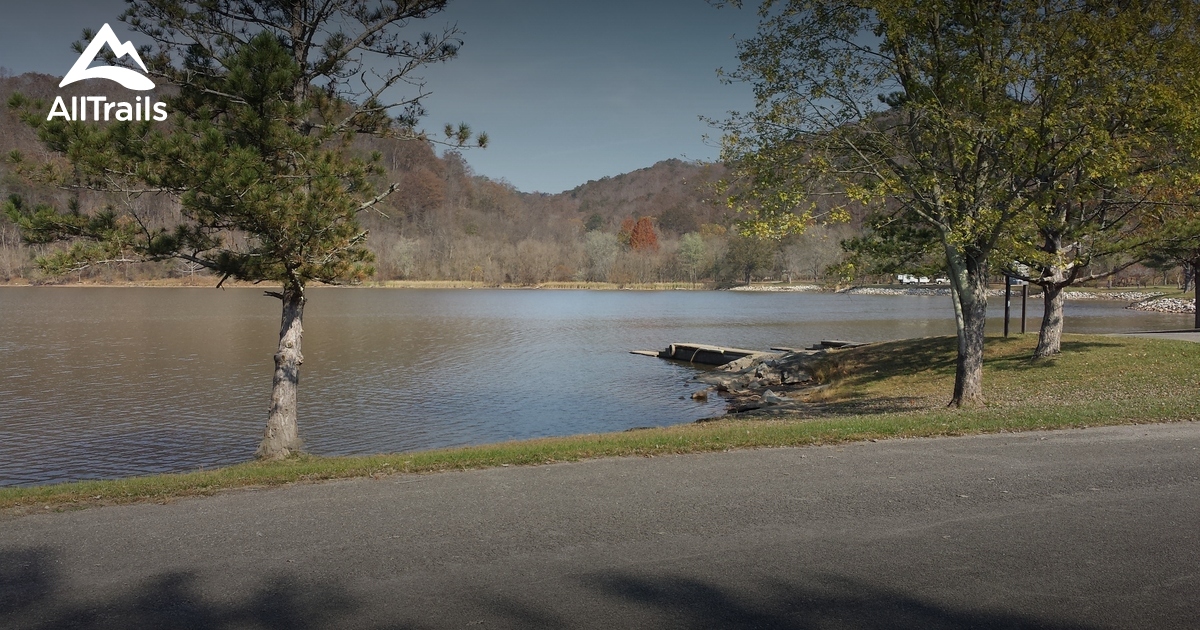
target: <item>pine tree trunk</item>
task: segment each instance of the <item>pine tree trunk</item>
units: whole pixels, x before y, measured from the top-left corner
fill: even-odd
[[[1039,336],[1038,344],[1033,355],[1034,359],[1046,358],[1058,354],[1061,349],[1061,339],[1064,325],[1063,310],[1065,300],[1064,287],[1061,283],[1063,276],[1061,269],[1054,268],[1049,282],[1041,285],[1043,290],[1044,310]]]
[[[256,454],[258,458],[271,460],[282,459],[299,452],[302,442],[298,436],[297,419],[297,393],[300,366],[304,362],[301,351],[303,307],[306,301],[302,288],[287,287],[281,294],[273,294],[282,299],[283,309],[278,351],[274,356],[275,368],[272,391],[272,399],[269,416],[263,439]]]

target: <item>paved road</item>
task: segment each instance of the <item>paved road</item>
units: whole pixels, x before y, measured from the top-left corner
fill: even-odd
[[[1200,615],[1200,423],[930,440],[899,440],[831,447],[765,450],[371,479],[226,494],[211,498],[30,516],[0,522],[0,628],[781,628],[954,629],[977,628],[1198,628]]]

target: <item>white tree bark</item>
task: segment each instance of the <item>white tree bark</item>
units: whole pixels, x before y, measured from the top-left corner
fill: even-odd
[[[303,329],[302,324],[303,309],[306,301],[302,288],[286,287],[281,294],[273,294],[284,302],[278,350],[274,357],[275,367],[270,412],[263,439],[256,454],[258,458],[269,460],[284,459],[299,452],[302,442],[298,436],[297,415],[297,393],[300,366],[303,362],[301,347]]]

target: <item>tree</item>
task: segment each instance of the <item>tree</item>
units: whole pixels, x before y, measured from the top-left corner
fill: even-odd
[[[1145,7],[1042,0],[1003,2],[932,0],[765,0],[758,35],[740,43],[740,67],[731,77],[753,83],[758,104],[753,112],[733,116],[725,125],[724,156],[734,167],[732,202],[751,214],[750,229],[760,234],[779,235],[801,230],[813,220],[815,195],[840,195],[876,209],[878,238],[870,245],[896,259],[917,259],[936,245],[949,277],[958,337],[955,386],[951,406],[977,405],[983,402],[982,373],[988,278],[994,256],[1009,259],[1012,244],[1065,179],[1046,176],[1062,117],[1082,114],[1065,110],[1071,99],[1061,99],[1047,115],[1039,117],[1037,82],[1073,81],[1085,71],[1073,64],[1103,64],[1115,59],[1111,55],[1087,60],[1085,50],[1106,53],[1116,34],[1094,37],[1105,16],[1121,18],[1124,29],[1134,22],[1128,16]],[[1065,16],[1084,16],[1093,28],[1077,33],[1064,28],[1069,68],[1062,70],[1044,38]],[[1104,76],[1117,81],[1112,92],[1145,78],[1121,64]],[[1092,143],[1090,151],[1118,151],[1114,146]]]
[[[461,43],[455,29],[405,39],[404,26],[442,11],[446,1],[272,0],[132,0],[122,20],[158,44],[141,50],[150,74],[178,87],[174,95],[160,97],[171,113],[170,123],[120,122],[105,125],[45,119],[44,105],[15,99],[48,147],[68,158],[84,187],[127,195],[160,194],[176,198],[185,221],[175,226],[152,226],[131,210],[108,209],[91,214],[9,204],[8,211],[33,240],[81,239],[70,248],[40,260],[43,268],[58,273],[108,261],[182,259],[214,271],[222,279],[280,283],[280,290],[266,293],[282,301],[282,317],[267,427],[257,456],[282,459],[300,449],[296,405],[306,288],[313,281],[332,284],[356,282],[373,272],[357,217],[397,190],[395,182],[379,191],[372,184],[381,172],[378,155],[364,156],[351,144],[358,133],[424,141],[416,126],[427,91],[415,71],[424,66],[454,58]],[[449,141],[462,145],[473,140],[468,126],[446,128]],[[391,89],[412,85],[414,92],[393,98]],[[39,171],[53,177],[53,167]]]
[[[1190,272],[1194,299],[1194,328],[1200,331],[1200,278],[1195,278],[1196,270],[1200,268],[1200,195],[1195,191],[1200,190],[1200,163],[1193,162],[1198,167],[1189,171],[1192,177],[1181,179],[1181,186],[1164,190],[1159,200],[1163,203],[1156,204],[1148,214],[1147,222],[1157,235],[1149,258],[1151,262],[1163,265],[1179,265],[1183,267],[1185,284]],[[1189,161],[1200,159],[1200,138],[1192,137],[1188,151]]]
[[[1063,290],[1074,283],[1108,277],[1144,259],[1155,236],[1143,223],[1145,213],[1155,208],[1158,191],[1180,176],[1178,142],[1187,132],[1184,123],[1194,112],[1197,89],[1196,5],[1191,2],[1156,2],[1085,5],[1073,2],[1055,2],[1029,26],[1031,33],[1013,95],[1018,104],[1020,142],[1013,144],[1014,153],[1004,157],[1015,180],[1032,182],[1025,194],[1036,202],[1029,206],[1028,220],[1015,233],[1004,254],[1023,267],[1005,264],[1006,272],[1038,285],[1043,289],[1044,313],[1034,358],[1043,358],[1059,353],[1063,326]]]
[[[620,250],[620,244],[616,235],[597,231],[588,231],[584,239],[584,252],[586,257],[585,278],[587,282],[603,282],[608,280],[609,274]]]
[[[768,271],[774,266],[776,248],[777,244],[774,240],[750,235],[737,234],[730,238],[723,262],[726,270],[735,278],[744,279],[746,286],[751,284],[753,275]]]
[[[841,260],[843,252],[839,239],[850,236],[850,226],[843,224],[816,226],[808,229],[802,234],[788,241],[783,250],[784,263],[788,270],[820,282],[828,269],[837,265]]]
[[[629,245],[631,250],[636,251],[657,251],[659,247],[657,234],[653,225],[653,220],[649,217],[640,217],[632,227],[629,234]]]
[[[602,229],[605,224],[605,220],[603,216],[598,213],[592,213],[587,219],[584,228],[586,232],[593,232]]]
[[[679,261],[688,274],[692,285],[695,286],[698,274],[705,261],[707,254],[707,248],[703,238],[697,232],[688,232],[682,236],[677,253]]]
[[[631,217],[626,217],[623,221],[617,233],[617,237],[620,244],[625,247],[630,247],[632,234],[636,225],[636,220]]]
[[[761,10],[763,20],[757,36],[739,44],[741,65],[733,77],[753,82],[758,103],[754,112],[733,118],[726,127],[725,156],[747,182],[747,192],[734,200],[754,213],[759,233],[779,233],[802,228],[811,220],[813,205],[807,192],[831,189],[853,201],[871,204],[894,201],[900,221],[925,224],[936,236],[949,272],[958,339],[955,386],[951,406],[982,404],[982,370],[989,259],[998,241],[1025,204],[995,157],[1010,140],[1005,122],[1012,113],[1010,62],[1016,53],[1028,4],[903,0],[819,2],[815,0],[765,1]]]

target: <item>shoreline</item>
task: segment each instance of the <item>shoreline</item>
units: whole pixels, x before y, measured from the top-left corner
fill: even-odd
[[[369,281],[354,285],[335,285],[313,284],[308,289],[387,289],[574,290],[609,291],[724,291],[740,293],[831,293],[851,295],[939,297],[950,296],[950,289],[944,286],[872,285],[833,286],[808,283],[762,283],[719,288],[712,283],[666,282],[620,284],[616,283],[559,281],[533,285],[511,284],[495,284],[478,281],[452,280]],[[0,284],[0,288],[216,288],[216,279],[196,280],[172,279],[120,282],[82,282],[34,283],[27,279],[17,278]],[[1133,304],[1157,300],[1188,301],[1177,297],[1185,293],[1169,287],[1147,287],[1142,289],[1066,288],[1063,293],[1067,300],[1096,300],[1125,301]],[[229,280],[221,288],[270,289],[274,284],[244,282]],[[989,288],[989,297],[1003,296],[1005,292],[1001,284],[999,288]],[[1028,297],[1042,299],[1039,291],[1030,293]]]
[[[753,448],[797,447],[862,441],[1200,420],[1188,385],[1200,377],[1200,344],[1167,340],[1065,334],[1062,354],[1048,363],[1027,361],[1036,339],[989,336],[985,364],[988,405],[975,409],[945,409],[953,378],[954,337],[938,337],[882,342],[826,353],[812,373],[821,390],[781,392],[796,408],[763,416],[725,415],[708,420],[671,426],[487,444],[448,449],[361,456],[326,457],[307,455],[280,462],[249,462],[216,469],[105,480],[0,488],[0,521],[46,510],[62,511],[117,504],[159,502],[241,489],[260,489],[296,483],[510,466],[529,466],[612,457],[644,457]],[[910,360],[913,355],[926,357],[917,365]]]
[[[705,285],[693,286],[689,283],[637,283],[622,285],[614,283],[565,282],[551,282],[535,285],[503,284],[499,285],[472,281],[375,281],[352,285],[329,285],[317,283],[309,285],[306,289],[435,289],[458,290],[468,289],[493,290],[550,290],[693,291],[724,290]],[[217,288],[215,279],[209,282],[181,282],[171,279],[166,280],[136,281],[117,283],[89,282],[36,283],[25,281],[0,283],[0,288],[206,288]],[[269,289],[278,286],[267,282],[255,283],[229,280],[221,288]]]

